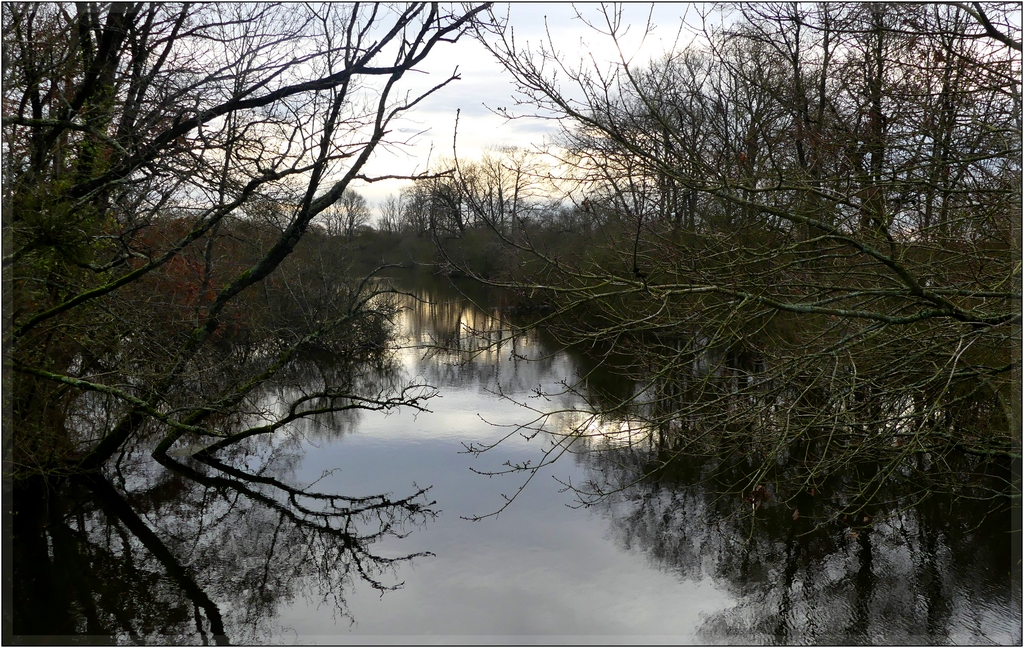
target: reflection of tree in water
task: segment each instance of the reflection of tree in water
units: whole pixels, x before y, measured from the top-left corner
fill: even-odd
[[[423,554],[388,557],[374,551],[375,543],[389,537],[403,537],[435,516],[423,488],[407,497],[374,496],[348,497],[290,484],[285,480],[297,457],[288,443],[248,440],[212,455],[180,460],[166,456],[162,461],[167,470],[141,460],[123,460],[119,478],[111,481],[98,476],[18,483],[15,494],[14,551],[19,558],[14,571],[14,635],[54,635],[67,642],[70,635],[102,635],[120,642],[256,642],[281,629],[273,627],[277,609],[300,595],[319,598],[343,617],[347,616],[345,594],[361,581],[383,592],[398,587],[397,566]]]
[[[407,332],[406,344],[415,348],[416,359],[406,367],[411,373],[424,376],[426,381],[438,386],[474,384],[505,393],[516,393],[536,388],[541,377],[551,372],[555,356],[547,353],[535,330],[525,334],[516,329],[502,312],[501,295],[483,294],[465,294],[454,288],[444,290],[434,283],[427,286],[413,286],[401,302],[404,319],[402,329]]]
[[[435,385],[476,376],[478,385],[523,390],[547,369],[550,359],[528,364],[521,356],[540,353],[535,340],[507,340],[507,330],[481,335],[497,317],[465,301],[458,303],[427,294],[401,326],[412,333],[414,343],[435,342],[434,354],[411,365],[402,362],[379,335],[355,336],[373,347],[357,351],[350,345],[304,351],[225,414],[212,414],[209,425],[230,434],[219,440],[186,433],[153,462],[146,444],[127,445],[105,476],[23,481],[16,486],[14,540],[19,562],[14,575],[15,603],[13,631],[20,639],[73,641],[76,635],[111,638],[119,642],[258,642],[285,630],[274,625],[277,610],[300,596],[313,597],[347,617],[346,595],[361,583],[383,592],[400,585],[396,568],[421,554],[390,557],[373,550],[384,539],[404,536],[436,515],[423,488],[406,497],[348,497],[289,482],[301,460],[301,442],[339,435],[355,425],[364,410],[388,410],[399,405],[413,406],[435,394],[433,388],[409,376],[424,376]],[[190,388],[214,392],[243,373],[230,362]],[[278,434],[262,434],[271,425]]]
[[[629,484],[615,496],[598,502],[622,546],[644,550],[654,565],[688,579],[711,577],[739,600],[735,606],[705,618],[698,632],[705,640],[765,643],[906,643],[1021,642],[1021,593],[1019,575],[1019,523],[1007,500],[976,502],[965,489],[959,498],[943,493],[918,502],[898,496],[898,487],[880,494],[870,510],[844,499],[843,488],[849,476],[835,475],[813,490],[742,497],[722,495],[721,485],[737,483],[752,470],[746,461],[727,462],[674,461],[667,468],[637,482],[657,459],[655,452],[635,448],[579,455],[594,479],[610,486]],[[967,460],[955,468],[972,469]]]

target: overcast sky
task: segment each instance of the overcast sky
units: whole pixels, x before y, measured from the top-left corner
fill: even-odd
[[[461,77],[418,106],[401,125],[398,138],[406,138],[421,131],[414,139],[415,144],[395,153],[380,150],[366,170],[367,176],[423,172],[429,161],[451,156],[457,110],[460,114],[458,126],[458,152],[460,159],[475,159],[485,148],[509,145],[528,147],[540,143],[557,131],[557,123],[536,119],[507,120],[493,113],[493,108],[514,106],[515,88],[510,76],[483,46],[473,38],[466,36],[454,44],[441,44],[433,50],[411,82],[423,88],[436,84],[457,68]],[[576,14],[604,25],[600,5],[592,3],[516,3],[509,6],[498,5],[496,13],[503,15],[508,11],[508,24],[514,32],[517,44],[537,45],[547,41],[548,30],[556,47],[568,61],[579,61],[581,57],[609,58],[613,53],[610,42],[585,24]],[[628,4],[622,6],[622,22],[631,25],[626,41],[627,51],[640,62],[654,58],[672,48],[684,19],[691,25],[700,25],[699,10],[689,3],[658,3],[654,5]],[[389,194],[398,192],[408,181],[385,181],[356,187],[374,207]],[[641,41],[649,14],[654,31]],[[685,44],[692,37],[684,34],[680,41]]]

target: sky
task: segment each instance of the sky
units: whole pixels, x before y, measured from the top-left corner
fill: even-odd
[[[461,78],[444,88],[415,108],[396,128],[397,140],[412,137],[412,145],[393,151],[379,150],[365,169],[366,175],[418,174],[441,157],[451,158],[458,110],[458,153],[460,160],[477,158],[488,148],[510,145],[528,148],[540,144],[558,132],[558,122],[526,117],[510,121],[494,112],[498,107],[514,109],[516,93],[512,77],[479,42],[468,35],[453,44],[439,44],[418,69],[420,74],[410,75],[410,87],[429,88],[457,69]],[[506,15],[517,44],[540,45],[550,34],[555,46],[568,62],[578,62],[583,57],[606,60],[615,54],[609,39],[595,32],[579,16],[604,26],[600,5],[593,3],[514,3],[496,6],[495,14]],[[698,8],[688,3],[622,4],[622,22],[631,26],[625,38],[625,52],[639,62],[649,60],[689,41],[692,36],[684,35],[678,39],[681,21],[686,21],[689,33],[701,23]],[[398,193],[410,181],[390,180],[352,186],[376,208],[389,194]],[[645,38],[641,38],[650,15],[653,31]],[[528,114],[528,109],[522,107],[518,112]]]

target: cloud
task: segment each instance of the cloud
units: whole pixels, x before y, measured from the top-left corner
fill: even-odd
[[[426,99],[407,115],[393,124],[393,141],[408,141],[407,145],[379,150],[367,166],[367,175],[413,174],[424,171],[441,156],[450,157],[458,110],[458,151],[461,158],[469,159],[480,156],[485,149],[507,145],[529,147],[543,143],[561,131],[556,120],[531,118],[529,106],[516,107],[517,92],[514,79],[480,42],[466,34],[457,43],[440,43],[416,70],[406,75],[401,86],[401,92],[424,92],[457,71],[459,78]],[[597,32],[576,15],[576,10],[597,27],[604,27],[604,20],[597,5],[585,4],[574,6],[559,3],[511,4],[509,8],[509,34],[514,34],[517,46],[554,46],[570,65],[594,60],[608,66],[621,54],[610,38]],[[660,3],[655,6],[622,4],[622,23],[631,25],[619,41],[622,55],[639,64],[658,57],[673,47],[682,19],[689,20],[685,28],[692,34],[699,22],[696,10],[690,4]],[[406,185],[409,181],[389,181],[356,187],[374,205]],[[504,107],[524,117],[508,121],[492,111]],[[651,31],[644,29],[649,13],[651,17]]]

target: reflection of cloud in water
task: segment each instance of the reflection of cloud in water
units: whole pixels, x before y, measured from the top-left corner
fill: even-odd
[[[640,419],[626,417],[622,418],[598,415],[583,411],[571,411],[560,415],[554,428],[559,435],[576,437],[584,442],[588,447],[603,450],[619,448],[631,448],[648,441],[651,437],[650,426]],[[578,404],[583,407],[582,399],[577,399]]]

